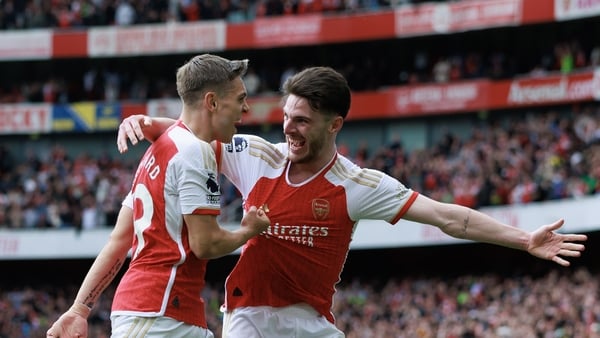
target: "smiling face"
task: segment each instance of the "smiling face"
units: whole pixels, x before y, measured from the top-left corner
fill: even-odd
[[[249,107],[247,101],[247,94],[246,89],[241,77],[233,79],[229,88],[220,95],[216,94],[212,103],[213,113],[211,119],[211,125],[214,132],[214,139],[227,143],[231,141],[233,135],[237,132],[236,125],[242,122],[242,115],[249,111]]]
[[[283,110],[284,114],[283,130],[288,144],[288,157],[292,163],[301,164],[308,164],[328,162],[332,155],[331,150],[335,148],[335,133],[332,132],[334,127],[331,120],[327,118],[322,114],[311,109],[306,98],[299,97],[292,94],[287,97]]]
[[[299,182],[318,172],[332,160],[337,152],[335,141],[337,134],[342,128],[344,119],[349,111],[351,98],[350,89],[344,77],[332,68],[326,67],[309,67],[288,78],[282,86],[282,91],[285,97],[283,130],[288,144],[288,157],[290,161],[288,172],[288,179]]]

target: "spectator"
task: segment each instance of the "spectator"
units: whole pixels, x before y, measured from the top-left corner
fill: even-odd
[[[130,0],[117,0],[117,4],[115,12],[114,21],[116,25],[121,26],[126,26],[133,25],[136,20],[136,13],[135,9],[130,2]]]
[[[261,87],[262,83],[261,79],[254,68],[254,67],[249,66],[247,74],[244,77],[244,81],[249,96],[251,97],[256,95],[261,91]]]

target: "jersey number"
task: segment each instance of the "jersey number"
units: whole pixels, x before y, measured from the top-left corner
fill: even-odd
[[[144,231],[151,226],[151,222],[154,212],[154,206],[152,197],[148,189],[142,184],[137,184],[135,188],[134,196],[134,204],[140,202],[142,209],[142,214],[138,217],[134,219],[134,228],[138,243],[135,251],[132,256],[132,260],[136,258],[139,253],[145,245],[145,241],[143,235]]]

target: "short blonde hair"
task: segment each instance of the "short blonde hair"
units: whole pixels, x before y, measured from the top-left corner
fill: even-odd
[[[177,92],[185,105],[194,105],[207,91],[214,91],[221,94],[227,91],[230,87],[231,81],[238,77],[244,76],[248,67],[248,60],[231,60],[218,56],[210,54],[203,54],[195,56],[177,70],[176,78]]]

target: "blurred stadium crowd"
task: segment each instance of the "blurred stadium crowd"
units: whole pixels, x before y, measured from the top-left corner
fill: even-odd
[[[445,83],[467,79],[489,78],[494,79],[503,79],[526,75],[540,75],[554,73],[567,74],[600,66],[600,45],[569,38],[565,40],[555,41],[544,49],[532,51],[528,59],[519,58],[519,51],[506,45],[506,50],[491,51],[480,49],[452,54],[447,51],[427,51],[425,46],[416,46],[407,51],[400,45],[389,52],[380,41],[364,48],[340,47],[339,53],[350,57],[338,58],[331,54],[320,53],[307,47],[300,58],[296,50],[286,54],[254,57],[251,52],[233,56],[237,58],[250,58],[250,68],[246,77],[247,89],[250,97],[276,94],[287,76],[307,66],[327,64],[343,73],[354,91],[374,90],[391,86],[422,83]],[[124,59],[119,62],[104,60],[77,63],[67,66],[68,61],[59,61],[53,66],[46,63],[15,63],[16,71],[22,75],[18,82],[0,79],[0,103],[38,102],[61,103],[84,101],[132,101],[137,102],[152,99],[177,97],[173,76],[173,67],[164,67],[166,60],[159,58]],[[367,53],[370,48],[382,49],[382,53]]]
[[[470,136],[457,135],[450,130],[440,142],[426,149],[406,150],[400,141],[388,143],[371,154],[366,146],[350,152],[342,143],[339,151],[352,158],[360,165],[385,171],[414,189],[441,201],[453,202],[475,208],[484,206],[514,204],[563,199],[594,195],[600,192],[600,106],[595,104],[580,106],[572,106],[517,115],[506,125],[492,119],[474,124]],[[49,152],[32,150],[24,162],[15,161],[10,149],[0,146],[0,228],[55,228],[72,227],[87,229],[114,224],[122,199],[128,191],[135,165],[120,158],[107,155],[95,157],[87,153],[69,154],[58,143]],[[223,180],[222,194],[225,221],[236,221],[228,210],[239,210],[241,203],[233,187]]]
[[[174,22],[185,22],[202,20],[223,19],[233,22],[253,20],[258,17],[331,12],[375,10],[401,4],[414,4],[426,2],[422,0],[228,0],[224,1],[206,0],[89,0],[68,1],[62,0],[44,0],[38,1],[16,0],[0,1],[0,29],[57,28],[71,28],[96,26],[144,24]]]
[[[272,95],[278,91],[283,80],[291,73],[310,65],[327,64],[344,73],[353,91],[372,90],[396,85],[435,82],[440,83],[479,78],[502,79],[526,75],[544,75],[552,72],[565,74],[600,66],[600,44],[590,32],[598,29],[598,20],[576,20],[567,26],[552,24],[540,26],[520,27],[518,34],[509,33],[505,30],[468,33],[474,35],[465,40],[451,35],[442,39],[436,37],[410,40],[373,41],[337,46],[335,51],[326,52],[318,46],[293,47],[273,53],[224,51],[225,56],[233,58],[250,58],[251,69],[246,77],[249,95]],[[165,58],[159,55],[149,58],[135,58],[80,60],[76,62],[58,59],[51,62],[14,62],[9,74],[0,80],[0,103],[38,102],[63,103],[87,100],[113,102],[117,100],[143,101],[148,99],[177,97],[173,79],[174,67],[164,67]],[[152,1],[48,1],[9,0],[0,2],[0,28],[9,30],[46,27],[55,28],[59,27],[70,28],[109,25],[116,26],[166,22],[172,20],[180,22],[228,18],[231,9],[208,10],[204,7],[248,8],[255,14],[247,19],[252,20],[261,15],[269,16],[286,15],[285,10],[262,10],[258,8],[298,8],[304,3],[329,5],[318,5],[320,13],[331,7],[348,14],[354,6],[364,11],[388,8],[399,3],[390,4],[387,0],[326,1],[322,0]],[[121,23],[120,12],[130,13],[128,23]],[[190,11],[187,7],[193,7],[196,14],[184,14]],[[414,0],[398,2],[418,3]],[[170,63],[176,58],[170,55]]]
[[[493,337],[506,338],[600,338],[600,274],[583,268],[564,271],[554,270],[537,277],[525,274],[508,276],[496,273],[488,273],[479,275],[467,274],[449,278],[416,276],[367,282],[356,279],[343,282],[337,289],[333,312],[337,320],[337,326],[344,330],[348,338],[390,338],[394,337],[441,338]],[[77,292],[78,285],[55,285],[39,287],[21,287],[0,292],[0,337],[7,338],[34,337],[44,337],[49,324],[71,305],[73,295]],[[104,293],[90,315],[90,338],[108,338],[110,330],[109,314],[114,287],[110,286]],[[224,296],[219,285],[208,285],[204,292],[207,310],[207,320],[216,337],[220,337],[220,331],[222,319],[219,307]]]
[[[467,51],[455,48],[456,42],[436,42],[411,44],[402,42],[368,42],[361,46],[339,46],[336,53],[324,53],[313,46],[267,54],[251,51],[241,53],[229,51],[224,54],[232,58],[250,58],[250,68],[245,78],[250,97],[276,95],[287,76],[307,66],[327,64],[345,75],[353,91],[375,90],[392,86],[422,83],[445,83],[469,79],[504,79],[527,75],[538,76],[554,73],[567,74],[600,66],[600,43],[589,38],[566,34],[527,50],[528,56],[524,58],[520,49],[515,49],[508,41],[492,51],[481,45]],[[44,102],[49,103],[64,103],[84,101],[98,101],[111,102],[122,101],[141,102],[148,99],[177,98],[174,80],[174,68],[178,61],[171,67],[164,67],[178,58],[157,57],[148,58],[124,58],[116,62],[111,59],[104,59],[76,62],[69,60],[57,60],[53,63],[39,62],[14,63],[11,72],[20,75],[16,81],[10,76],[0,80],[0,103]],[[525,35],[533,39],[538,32],[534,30]],[[475,42],[485,36],[474,37]],[[372,49],[380,52],[370,53]]]

